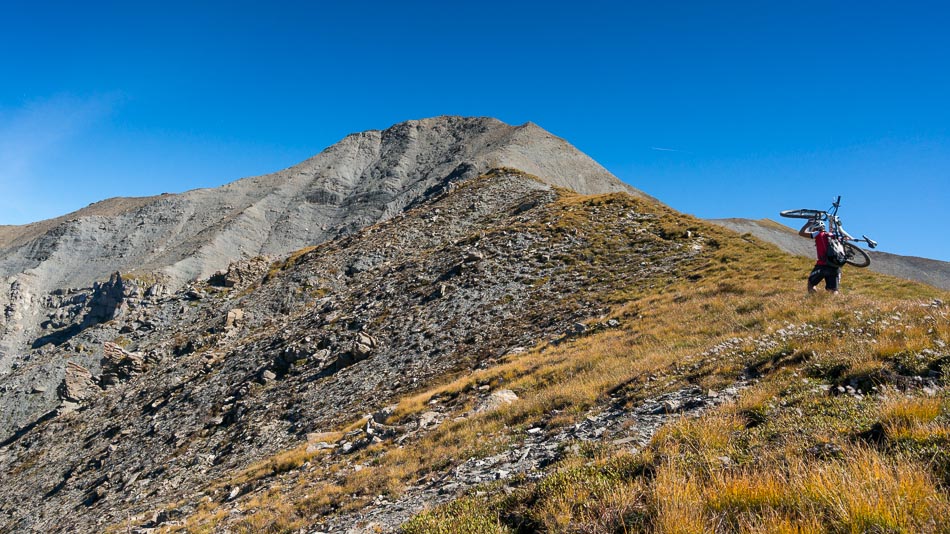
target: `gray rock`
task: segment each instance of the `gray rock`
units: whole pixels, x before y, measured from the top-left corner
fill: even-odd
[[[470,250],[463,261],[468,262],[477,262],[481,261],[485,259],[485,257],[483,253],[477,250]]]
[[[163,296],[167,294],[167,289],[162,283],[157,283],[152,285],[146,290],[145,295],[147,297],[159,297]]]
[[[361,331],[357,336],[357,343],[365,346],[370,348],[370,349],[378,347],[378,340],[374,337],[367,334]]]
[[[229,330],[241,325],[244,319],[244,314],[243,309],[239,308],[231,309],[227,314],[225,322],[225,329]]]
[[[369,357],[372,353],[372,348],[368,345],[362,343],[357,342],[353,346],[351,350],[353,357],[353,362],[360,361]]]
[[[200,300],[204,298],[204,293],[194,289],[190,289],[185,292],[185,298],[189,300]]]
[[[278,377],[273,371],[265,369],[261,372],[260,377],[262,382],[266,383],[274,380]]]
[[[394,404],[393,405],[389,405],[377,411],[372,414],[372,419],[377,423],[381,424],[385,424],[388,418],[394,413],[398,406]]]
[[[57,392],[62,400],[79,404],[95,395],[101,391],[95,380],[89,370],[71,361],[66,363],[66,375]]]
[[[107,387],[116,385],[121,381],[127,380],[144,372],[146,368],[144,358],[141,354],[128,352],[116,344],[107,341],[103,346],[103,357],[101,361],[102,373],[100,377],[99,382],[102,387]]]
[[[55,413],[58,415],[65,415],[76,411],[80,408],[80,404],[78,402],[68,401],[63,401],[57,409]]]
[[[662,402],[662,407],[665,413],[674,413],[680,410],[682,406],[682,402],[677,399],[669,399]]]
[[[426,411],[420,415],[417,425],[417,429],[423,430],[437,426],[441,422],[443,417],[440,413],[432,411]]]
[[[483,412],[492,411],[519,400],[518,396],[513,391],[505,389],[493,391],[479,406],[476,410],[476,412]]]

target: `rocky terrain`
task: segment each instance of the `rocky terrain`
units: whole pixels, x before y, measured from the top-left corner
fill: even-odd
[[[948,442],[950,419],[944,406],[950,330],[945,291],[856,269],[840,299],[804,299],[800,274],[810,264],[769,244],[684,215],[622,184],[561,140],[530,125],[512,128],[490,119],[438,118],[352,136],[303,164],[277,174],[183,195],[104,201],[60,221],[2,230],[3,268],[12,272],[5,319],[8,364],[0,378],[0,533],[41,532],[408,532],[677,532],[682,525],[706,525],[707,531],[773,531],[814,524],[814,531],[935,531],[950,518]],[[870,462],[879,467],[845,482],[855,503],[827,502],[828,492],[800,473],[819,473],[833,482]],[[78,251],[90,251],[89,266],[74,265]],[[160,233],[167,238],[162,253],[149,253]],[[913,501],[896,511],[874,507]]]
[[[222,187],[148,198],[106,200],[64,217],[20,227],[0,227],[0,273],[6,288],[0,292],[0,436],[4,436],[56,404],[56,387],[67,369],[62,359],[46,357],[36,364],[34,358],[69,339],[79,330],[112,318],[125,292],[134,291],[154,301],[180,290],[185,282],[208,277],[235,261],[263,256],[275,259],[291,252],[349,234],[368,225],[388,219],[495,166],[509,165],[545,176],[546,183],[588,193],[626,191],[642,197],[572,146],[530,123],[513,128],[494,119],[442,117],[398,124],[384,131],[371,131],[352,135],[305,162],[275,174],[240,180]],[[94,361],[102,351],[97,344],[88,360]],[[123,281],[109,280],[115,271],[123,273]],[[135,290],[126,287],[133,280]]]
[[[353,134],[305,162],[273,174],[243,179],[215,189],[202,189],[147,198],[117,198],[103,201],[60,218],[18,227],[0,227],[0,278],[5,282],[0,297],[0,372],[7,370],[25,343],[44,334],[38,328],[47,320],[46,295],[60,288],[87,288],[116,271],[146,273],[162,281],[153,291],[173,291],[189,280],[207,277],[236,260],[262,255],[278,256],[353,232],[368,225],[391,218],[425,198],[496,167],[512,167],[544,178],[548,183],[584,193],[622,191],[643,195],[622,183],[587,156],[532,123],[512,127],[494,119],[441,117],[402,123],[388,129]]]
[[[381,408],[398,396],[449,372],[489,365],[509,352],[571,331],[571,326],[606,313],[604,295],[629,283],[655,283],[684,265],[701,250],[701,239],[689,245],[657,236],[657,205],[641,211],[633,199],[604,206],[602,217],[612,222],[607,235],[588,235],[560,225],[559,199],[552,186],[520,172],[502,170],[469,180],[388,221],[295,254],[275,264],[260,258],[234,264],[228,270],[172,293],[156,290],[153,280],[117,275],[88,291],[59,292],[48,299],[57,321],[28,360],[19,363],[3,382],[13,407],[37,406],[30,398],[54,398],[41,414],[14,410],[3,412],[7,429],[0,469],[42,492],[19,496],[16,509],[4,507],[10,529],[40,531],[69,530],[92,531],[122,517],[200,490],[209,482],[301,441],[307,434],[335,428],[362,411]],[[606,237],[638,243],[639,256],[661,259],[619,270],[614,262],[630,258],[601,248]],[[592,265],[579,271],[571,266],[575,258],[588,258]],[[66,362],[62,378],[51,370],[56,362]],[[11,503],[20,490],[12,488],[3,502]],[[77,506],[90,513],[66,514]]]
[[[950,263],[931,259],[898,255],[868,249],[871,263],[868,269],[897,277],[918,281],[950,291]],[[813,258],[815,254],[813,242],[799,237],[796,231],[786,226],[767,219],[755,220],[732,218],[734,219],[718,219],[709,221],[743,234],[748,233],[775,245],[784,251],[796,255]]]

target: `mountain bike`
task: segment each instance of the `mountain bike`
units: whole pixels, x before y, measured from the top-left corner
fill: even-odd
[[[837,196],[829,210],[798,209],[781,211],[780,216],[791,218],[810,219],[814,221],[826,221],[827,231],[840,241],[845,249],[846,263],[858,267],[867,267],[870,263],[870,257],[864,250],[851,243],[854,242],[865,242],[871,250],[877,247],[877,243],[864,234],[861,239],[854,238],[846,232],[842,226],[840,217],[836,214],[840,206],[841,196]]]

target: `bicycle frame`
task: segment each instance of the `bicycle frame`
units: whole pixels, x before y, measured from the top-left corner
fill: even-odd
[[[831,207],[827,210],[823,212],[818,220],[822,220],[826,221],[828,227],[828,231],[837,237],[848,241],[863,242],[867,244],[872,249],[876,248],[877,242],[872,240],[865,235],[860,239],[855,238],[848,233],[842,226],[841,219],[837,214],[841,200],[840,194],[835,199]]]
[[[807,219],[811,222],[802,229],[813,225],[817,221],[825,221],[827,230],[831,234],[843,244],[847,258],[846,263],[858,267],[867,267],[870,263],[870,256],[860,248],[851,244],[850,242],[865,242],[871,249],[876,248],[877,243],[865,235],[860,239],[853,238],[843,227],[841,220],[837,213],[840,206],[841,196],[837,196],[829,210],[798,209],[781,211],[780,215],[784,217]]]

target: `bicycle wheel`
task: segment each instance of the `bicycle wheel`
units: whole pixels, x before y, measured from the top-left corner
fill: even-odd
[[[845,249],[847,259],[846,263],[853,266],[862,268],[870,266],[870,257],[864,250],[850,243],[844,243],[843,245]]]
[[[781,211],[780,214],[782,217],[795,218],[811,219],[812,218],[819,218],[824,215],[824,212],[819,210],[805,209],[797,209],[795,210],[789,210]]]

